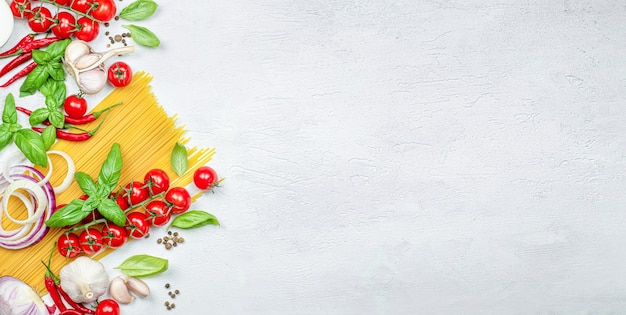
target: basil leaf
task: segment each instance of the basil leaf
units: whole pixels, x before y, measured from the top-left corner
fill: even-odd
[[[42,139],[44,144],[44,149],[47,151],[54,143],[56,139],[56,128],[53,126],[47,126],[43,131],[41,134]]]
[[[47,64],[53,59],[53,56],[49,53],[45,51],[39,50],[32,50],[32,58],[38,65],[42,65]]]
[[[188,229],[200,227],[207,225],[220,225],[216,217],[215,216],[204,211],[196,210],[191,210],[179,215],[174,219],[170,225],[176,227],[184,229]]]
[[[61,59],[64,55],[66,47],[68,46],[71,41],[71,39],[63,39],[65,40],[58,41],[51,44],[47,47],[45,51],[49,54],[51,55],[51,60],[58,61],[62,60]]]
[[[100,203],[98,198],[93,196],[89,196],[85,201],[80,211],[90,213],[98,207],[99,203]]]
[[[13,138],[13,132],[8,131],[8,125],[4,124],[3,124],[1,125],[0,126],[0,150],[4,149],[7,145],[11,143]]]
[[[64,115],[58,110],[54,109],[56,110],[53,110],[49,111],[49,116],[48,118],[51,124],[52,125],[57,128],[61,129],[64,125],[65,119]]]
[[[63,227],[75,224],[79,222],[90,213],[81,211],[84,201],[79,199],[74,199],[68,204],[56,211],[45,223],[49,227]]]
[[[126,216],[117,203],[113,200],[107,198],[103,198],[98,206],[98,211],[107,219],[115,224],[119,226],[124,226],[126,222]]]
[[[16,132],[14,137],[14,141],[16,145],[29,160],[35,164],[40,166],[47,167],[48,162],[45,148],[41,136],[36,132],[30,129],[21,129]]]
[[[161,258],[152,256],[145,254],[138,254],[140,255],[135,255],[128,258],[124,261],[117,267],[114,269],[119,269],[125,274],[129,276],[138,277],[143,277],[153,275],[164,272],[168,269],[168,260]]]
[[[137,44],[149,47],[157,47],[160,45],[160,41],[156,35],[145,27],[144,27],[131,24],[127,25],[122,25],[129,30],[131,35],[131,39]]]
[[[65,72],[63,67],[62,64],[57,62],[58,63],[50,63],[45,65],[46,72],[50,75],[50,77],[57,81],[63,81],[65,78]]]
[[[114,143],[108,155],[101,168],[100,172],[98,176],[98,184],[101,186],[106,187],[109,193],[113,191],[117,185],[119,179],[122,166],[122,159],[121,154],[120,147],[118,143]]]
[[[5,100],[4,111],[3,109],[2,119],[3,123],[12,124],[18,123],[17,122],[18,118],[17,117],[17,113],[16,109],[14,96],[10,93],[6,96]]]
[[[25,80],[20,88],[20,97],[28,96],[33,94],[45,83],[49,76],[48,72],[45,69],[45,67],[37,66],[29,73]]]
[[[40,92],[46,97],[46,103],[48,103],[48,97],[55,101],[58,107],[62,106],[64,101],[66,97],[66,88],[65,84],[61,81],[54,80],[53,78],[48,78],[40,88]]]
[[[46,108],[41,107],[34,110],[29,117],[29,122],[31,126],[35,126],[42,123],[43,122],[48,118],[50,111]]]
[[[137,0],[126,7],[120,12],[119,16],[126,20],[132,21],[136,21],[143,20],[153,15],[157,8],[158,4],[151,0]]]
[[[87,174],[83,172],[79,171],[74,174],[74,177],[77,183],[83,192],[84,192],[89,196],[95,196],[97,191],[97,188],[95,183],[93,179]]]
[[[184,145],[178,142],[177,142],[174,147],[171,153],[171,166],[174,171],[178,176],[182,176],[187,171],[188,167],[188,154],[186,149]]]

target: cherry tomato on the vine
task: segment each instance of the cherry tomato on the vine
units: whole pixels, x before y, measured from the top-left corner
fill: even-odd
[[[153,196],[155,195],[168,190],[169,188],[169,177],[166,172],[161,169],[153,169],[148,171],[144,177],[144,183],[148,185],[149,190]]]
[[[136,205],[144,201],[149,198],[149,192],[147,188],[144,183],[137,181],[133,181],[125,186],[125,191],[123,196],[125,200],[130,205]]]
[[[81,251],[79,244],[79,238],[76,234],[71,233],[67,234],[62,234],[59,238],[57,242],[57,246],[59,253],[63,256],[67,258],[73,258],[77,256]]]
[[[166,193],[165,200],[172,205],[172,213],[177,214],[183,213],[189,209],[191,204],[191,197],[189,193],[185,188],[181,187],[173,187]]]
[[[114,300],[112,299],[105,299],[101,301],[100,301],[96,309],[95,314],[96,315],[120,315],[120,307],[118,303]]]
[[[118,248],[125,244],[128,238],[128,233],[126,229],[122,227],[116,225],[112,223],[108,223],[102,230],[102,236],[105,245],[109,246],[111,248]]]
[[[148,233],[150,228],[150,222],[147,213],[137,211],[127,214],[127,222],[125,228],[127,229],[128,233],[131,237],[136,239],[145,237]]]
[[[79,237],[80,247],[85,254],[90,255],[95,253],[101,250],[103,246],[104,242],[101,232],[94,228],[89,228],[80,233]]]
[[[54,2],[60,5],[67,6],[69,5],[71,0],[54,0]]]
[[[75,27],[76,21],[74,15],[68,12],[63,11],[58,13],[56,17],[54,18],[55,22],[51,30],[55,36],[60,37],[58,38],[65,39],[71,37],[76,29]]]
[[[15,0],[11,2],[10,7],[13,16],[20,18],[29,17],[31,8],[31,5],[30,0]]]
[[[65,111],[69,117],[77,119],[82,118],[86,114],[88,107],[86,99],[79,95],[74,94],[67,97],[63,105]]]
[[[87,13],[92,8],[94,1],[95,0],[72,0],[70,6],[73,9],[79,12],[83,13]]]
[[[46,32],[51,28],[53,24],[52,15],[49,9],[43,6],[39,6],[31,10],[32,14],[28,18],[28,24],[32,31],[38,33],[42,33]]]
[[[194,173],[193,180],[196,187],[203,190],[215,187],[218,182],[218,177],[216,171],[212,168],[208,166],[200,166]]]
[[[83,16],[78,19],[76,24],[78,28],[74,34],[77,38],[86,42],[89,42],[96,38],[99,32],[99,23],[90,19],[90,18]]]
[[[171,217],[171,209],[168,204],[161,200],[154,200],[150,202],[145,207],[149,214],[149,219],[154,226],[162,226],[168,223]]]
[[[94,8],[90,11],[90,15],[94,18],[102,22],[107,22],[111,20],[115,16],[116,12],[116,6],[113,0],[95,0],[93,6]]]
[[[119,61],[114,63],[109,67],[108,72],[108,80],[113,86],[118,87],[123,87],[128,85],[132,80],[132,71],[129,65],[124,62]]]
[[[114,197],[116,202],[122,211],[126,210],[130,207],[128,203],[121,192],[116,194],[112,194],[112,200]]]

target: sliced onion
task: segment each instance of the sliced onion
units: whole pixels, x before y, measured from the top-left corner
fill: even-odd
[[[38,220],[43,214],[48,204],[45,193],[37,184],[32,181],[27,180],[16,180],[8,186],[6,190],[2,193],[3,197],[1,203],[4,213],[9,220],[17,224],[30,224]],[[30,212],[28,218],[24,220],[18,220],[11,216],[8,209],[8,205],[11,194],[12,195],[19,189],[27,190],[36,200],[36,208],[34,213]]]
[[[9,231],[4,230],[0,224],[0,239],[9,241],[21,238],[29,231],[32,226],[32,222],[31,224],[27,224],[23,225],[19,228],[14,229]],[[31,200],[23,194],[15,191],[14,195],[20,199],[21,199],[25,206],[27,210],[29,217],[33,215],[34,211],[34,208]],[[0,211],[0,222],[2,219],[2,213],[5,211]]]
[[[54,193],[58,194],[63,192],[68,189],[74,177],[75,169],[75,165],[73,161],[70,156],[66,153],[62,151],[56,150],[48,150],[48,155],[52,154],[56,154],[60,156],[65,159],[68,168],[66,176],[62,182],[59,186],[53,187]]]
[[[61,156],[66,162],[68,170],[65,177],[60,185],[54,188],[54,192],[58,194],[63,192],[69,188],[75,173],[75,164],[68,154],[59,150],[51,150],[47,152],[49,169],[45,176],[40,172],[36,173],[39,178],[38,185],[42,186],[49,181],[53,171],[53,165],[49,156],[50,155],[55,154]],[[25,161],[25,157],[17,152],[9,160],[17,160],[17,164],[11,166],[7,163],[4,169],[3,176],[9,183],[13,183],[12,172],[24,170],[32,171],[34,168],[30,166],[19,164]]]

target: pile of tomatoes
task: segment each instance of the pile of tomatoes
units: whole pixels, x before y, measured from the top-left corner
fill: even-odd
[[[174,215],[183,213],[189,209],[192,201],[189,191],[183,187],[170,187],[170,181],[166,172],[161,169],[152,169],[145,174],[143,182],[133,181],[125,185],[121,192],[110,197],[115,200],[122,210],[127,211],[125,226],[119,226],[107,221],[102,224],[91,225],[90,223],[103,220],[97,209],[83,221],[81,227],[69,229],[78,231],[65,233],[60,236],[57,243],[57,248],[60,254],[68,258],[72,258],[82,253],[89,255],[96,253],[106,247],[118,248],[125,244],[129,238],[139,239],[147,236],[152,226],[165,226]],[[210,166],[201,166],[194,173],[194,184],[201,190],[211,189],[219,183],[216,172]]]
[[[99,32],[100,24],[107,22],[114,18],[117,9],[114,0],[43,0],[39,1],[33,0],[13,0],[10,5],[11,10],[13,15],[18,18],[24,18],[28,20],[28,24],[31,30],[36,33],[45,33],[50,31],[56,36],[62,39],[69,38],[74,36],[78,39],[88,42],[96,38]],[[49,7],[54,6],[57,12],[54,15]],[[44,6],[44,2],[50,5]]]

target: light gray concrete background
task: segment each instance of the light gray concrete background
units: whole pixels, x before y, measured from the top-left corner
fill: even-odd
[[[170,253],[150,242],[135,242],[103,260],[110,269],[131,254],[146,252],[170,258],[170,271],[147,280],[153,288],[153,297],[123,307],[123,314],[165,314],[165,281],[180,289],[175,314],[626,314],[626,211],[626,104],[626,5],[622,1],[444,0],[436,1],[242,0],[185,2],[162,0],[157,15],[142,23],[160,36],[163,45],[157,49],[141,49],[125,61],[154,75],[153,88],[162,105],[188,127],[193,144],[217,148],[212,165],[226,180],[222,189],[201,198],[194,206],[216,214],[223,227],[184,232],[188,243]]]

